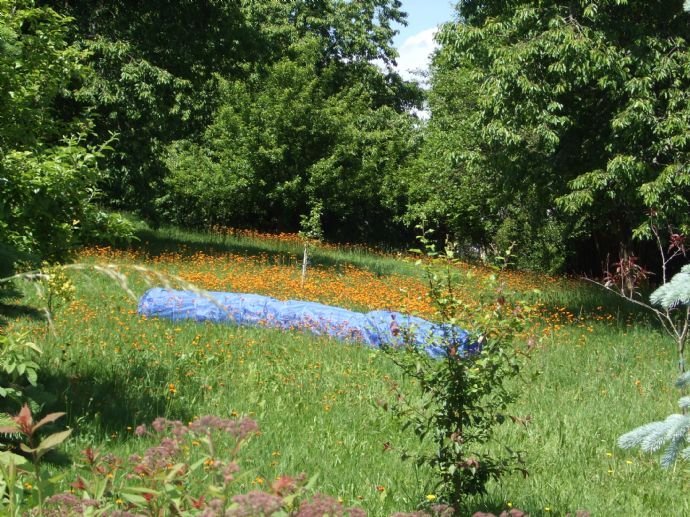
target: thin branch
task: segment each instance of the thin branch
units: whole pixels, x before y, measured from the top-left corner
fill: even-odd
[[[584,280],[594,284],[610,292],[627,301],[644,308],[657,316],[667,332],[673,336],[678,336],[677,331],[674,326],[669,314],[661,311],[642,301],[636,299],[610,287],[605,285],[598,281],[583,276]],[[667,327],[670,326],[672,330]]]
[[[656,239],[662,261],[662,276],[663,284],[667,283],[666,271],[666,267],[668,262],[666,259],[666,255],[664,251],[663,244],[660,237],[657,226],[652,222],[650,222],[650,227]]]

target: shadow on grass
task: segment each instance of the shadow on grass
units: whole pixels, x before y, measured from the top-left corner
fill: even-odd
[[[200,233],[195,234],[174,230],[156,230],[142,229],[137,232],[138,241],[129,245],[130,249],[142,252],[152,257],[171,252],[183,252],[190,255],[198,252],[211,253],[231,253],[251,257],[267,257],[272,264],[294,264],[296,268],[301,266],[302,252],[299,245],[275,243],[263,245],[258,241],[252,242],[249,238],[234,242],[232,236],[213,235]],[[400,265],[381,257],[371,256],[353,257],[346,252],[324,252],[317,248],[312,251],[310,257],[311,264],[338,269],[350,265],[368,270],[375,274],[383,276],[398,272],[402,269]]]
[[[496,497],[488,495],[482,497],[478,497],[466,503],[460,510],[460,515],[474,516],[477,513],[482,516],[487,514],[490,515],[511,517],[514,515],[527,515],[530,517],[549,517],[555,515],[563,515],[566,517],[588,517],[589,513],[584,509],[571,509],[565,512],[555,512],[554,508],[540,506],[539,502],[535,501],[530,497],[520,503],[516,503],[511,507],[505,502]],[[520,494],[515,494],[515,500],[521,500]]]
[[[489,496],[483,496],[485,497],[471,498],[460,507],[460,515],[473,516],[477,514],[483,517],[487,515],[502,516],[513,516],[509,513],[511,508],[507,506],[505,501]],[[538,511],[534,512],[532,508],[524,508],[520,507],[519,510],[530,516],[541,515]]]
[[[614,318],[606,320],[619,325],[625,325],[632,322],[638,325],[642,324],[661,329],[661,325],[652,312],[613,293],[593,283],[583,281],[579,284],[575,284],[570,288],[563,288],[545,293],[538,299],[543,305],[546,310],[552,313],[563,312],[569,312],[577,318],[592,319],[597,320],[606,315],[610,315]],[[637,299],[648,304],[650,292],[642,292]]]
[[[10,320],[20,318],[28,318],[36,320],[44,320],[45,316],[43,312],[33,307],[21,303],[21,299],[23,298],[23,294],[13,286],[5,284],[4,286],[0,286],[0,329],[6,327]]]
[[[44,320],[45,316],[43,312],[33,307],[19,304],[7,304],[1,301],[0,302],[0,329],[6,326],[11,319],[22,318],[28,318],[36,320]]]
[[[55,411],[66,411],[67,419],[64,424],[74,428],[77,433],[110,436],[126,437],[127,431],[142,423],[148,424],[158,417],[164,416],[170,419],[188,421],[194,417],[192,407],[179,403],[165,394],[169,372],[163,368],[142,365],[131,365],[128,369],[116,372],[106,372],[102,369],[91,368],[74,373],[52,372],[47,367],[41,371],[40,379],[44,389],[54,396],[44,413]],[[155,386],[155,389],[144,389],[140,386],[133,388],[130,384],[130,379],[146,376],[148,386]]]

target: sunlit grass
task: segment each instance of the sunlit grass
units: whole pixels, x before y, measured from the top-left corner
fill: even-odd
[[[243,468],[250,473],[241,489],[259,488],[280,474],[319,473],[318,490],[341,498],[347,505],[361,505],[374,516],[413,510],[433,490],[431,473],[399,459],[395,449],[416,446],[411,433],[403,432],[378,405],[390,396],[390,382],[405,382],[383,353],[301,333],[206,324],[174,323],[138,317],[135,302],[107,278],[89,271],[72,272],[79,296],[55,313],[56,336],[51,335],[44,321],[24,315],[9,318],[11,330],[27,330],[43,348],[41,381],[53,396],[45,408],[68,411],[67,423],[77,430],[66,451],[72,455],[93,442],[105,449],[125,453],[141,447],[132,430],[158,416],[188,420],[203,414],[252,415],[263,431],[242,454]],[[516,388],[522,394],[512,413],[527,424],[506,424],[499,433],[499,444],[524,451],[530,477],[510,476],[471,506],[497,511],[513,505],[536,515],[562,515],[584,508],[594,515],[681,515],[690,513],[685,491],[689,476],[682,465],[670,472],[660,470],[657,458],[619,450],[614,443],[619,435],[636,426],[675,411],[676,394],[672,385],[676,360],[672,344],[648,321],[613,298],[575,280],[506,272],[501,277],[507,287],[541,303],[533,330],[538,339]],[[423,278],[410,258],[404,263],[396,256],[367,254],[367,250],[321,248],[302,287],[297,259],[300,244],[291,236],[174,234],[152,234],[158,244],[130,250],[90,248],[78,260],[88,263],[143,264],[158,271],[175,274],[206,289],[261,293],[276,297],[314,300],[360,310],[388,308],[434,317]],[[471,304],[481,283],[476,279],[493,271],[460,263],[457,267],[464,276],[458,294]],[[30,306],[39,303],[27,285],[24,298],[13,302]],[[133,290],[140,295],[147,287],[140,277],[130,277]]]

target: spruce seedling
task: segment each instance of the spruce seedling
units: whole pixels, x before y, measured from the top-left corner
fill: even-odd
[[[619,446],[624,449],[639,447],[646,452],[657,452],[666,447],[661,459],[662,466],[667,468],[673,464],[679,456],[685,459],[690,459],[690,447],[688,443],[688,433],[690,429],[690,416],[686,413],[690,405],[690,397],[684,394],[679,400],[680,414],[669,415],[665,420],[653,422],[643,425],[621,436],[618,441]],[[681,374],[675,385],[685,391],[690,382],[690,372],[685,371],[684,353],[690,322],[690,265],[685,265],[672,279],[653,292],[650,298],[651,303],[661,307],[663,311],[655,309],[665,328],[675,339],[679,356],[679,366]]]

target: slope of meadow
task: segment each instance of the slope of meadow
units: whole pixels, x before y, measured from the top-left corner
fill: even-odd
[[[430,472],[401,461],[394,450],[418,445],[379,405],[390,397],[391,382],[406,383],[386,356],[374,350],[295,332],[149,320],[136,316],[136,304],[116,282],[87,268],[69,273],[76,286],[76,298],[55,310],[53,336],[39,312],[39,301],[30,285],[18,284],[14,298],[5,300],[5,330],[27,332],[42,348],[40,382],[53,396],[45,408],[67,411],[67,424],[76,431],[62,451],[75,458],[87,446],[124,454],[142,449],[133,429],[160,416],[187,421],[201,415],[248,415],[256,419],[262,431],[240,455],[244,476],[237,480],[238,491],[268,486],[279,474],[318,474],[315,489],[378,515],[413,510],[434,491]],[[515,389],[522,395],[513,410],[524,424],[507,424],[499,430],[498,445],[525,451],[529,477],[512,476],[490,486],[486,497],[472,501],[472,509],[500,510],[514,505],[536,515],[563,515],[583,508],[593,515],[689,515],[690,507],[684,492],[689,476],[682,466],[663,472],[656,458],[618,450],[615,439],[626,430],[675,411],[673,346],[646,318],[578,281],[507,272],[500,278],[511,289],[525,293],[540,307],[531,334],[534,345]],[[180,278],[204,289],[261,293],[284,299],[306,299],[361,310],[386,308],[434,318],[422,276],[410,257],[355,247],[320,246],[316,251],[304,286],[300,278],[298,237],[237,233],[195,234],[168,230],[142,233],[140,243],[127,250],[94,247],[83,250],[77,262],[88,264],[115,264],[127,275],[132,292],[141,295],[155,275],[134,271],[133,265]],[[480,283],[468,278],[459,289],[470,304]],[[478,277],[490,271],[461,264]]]

